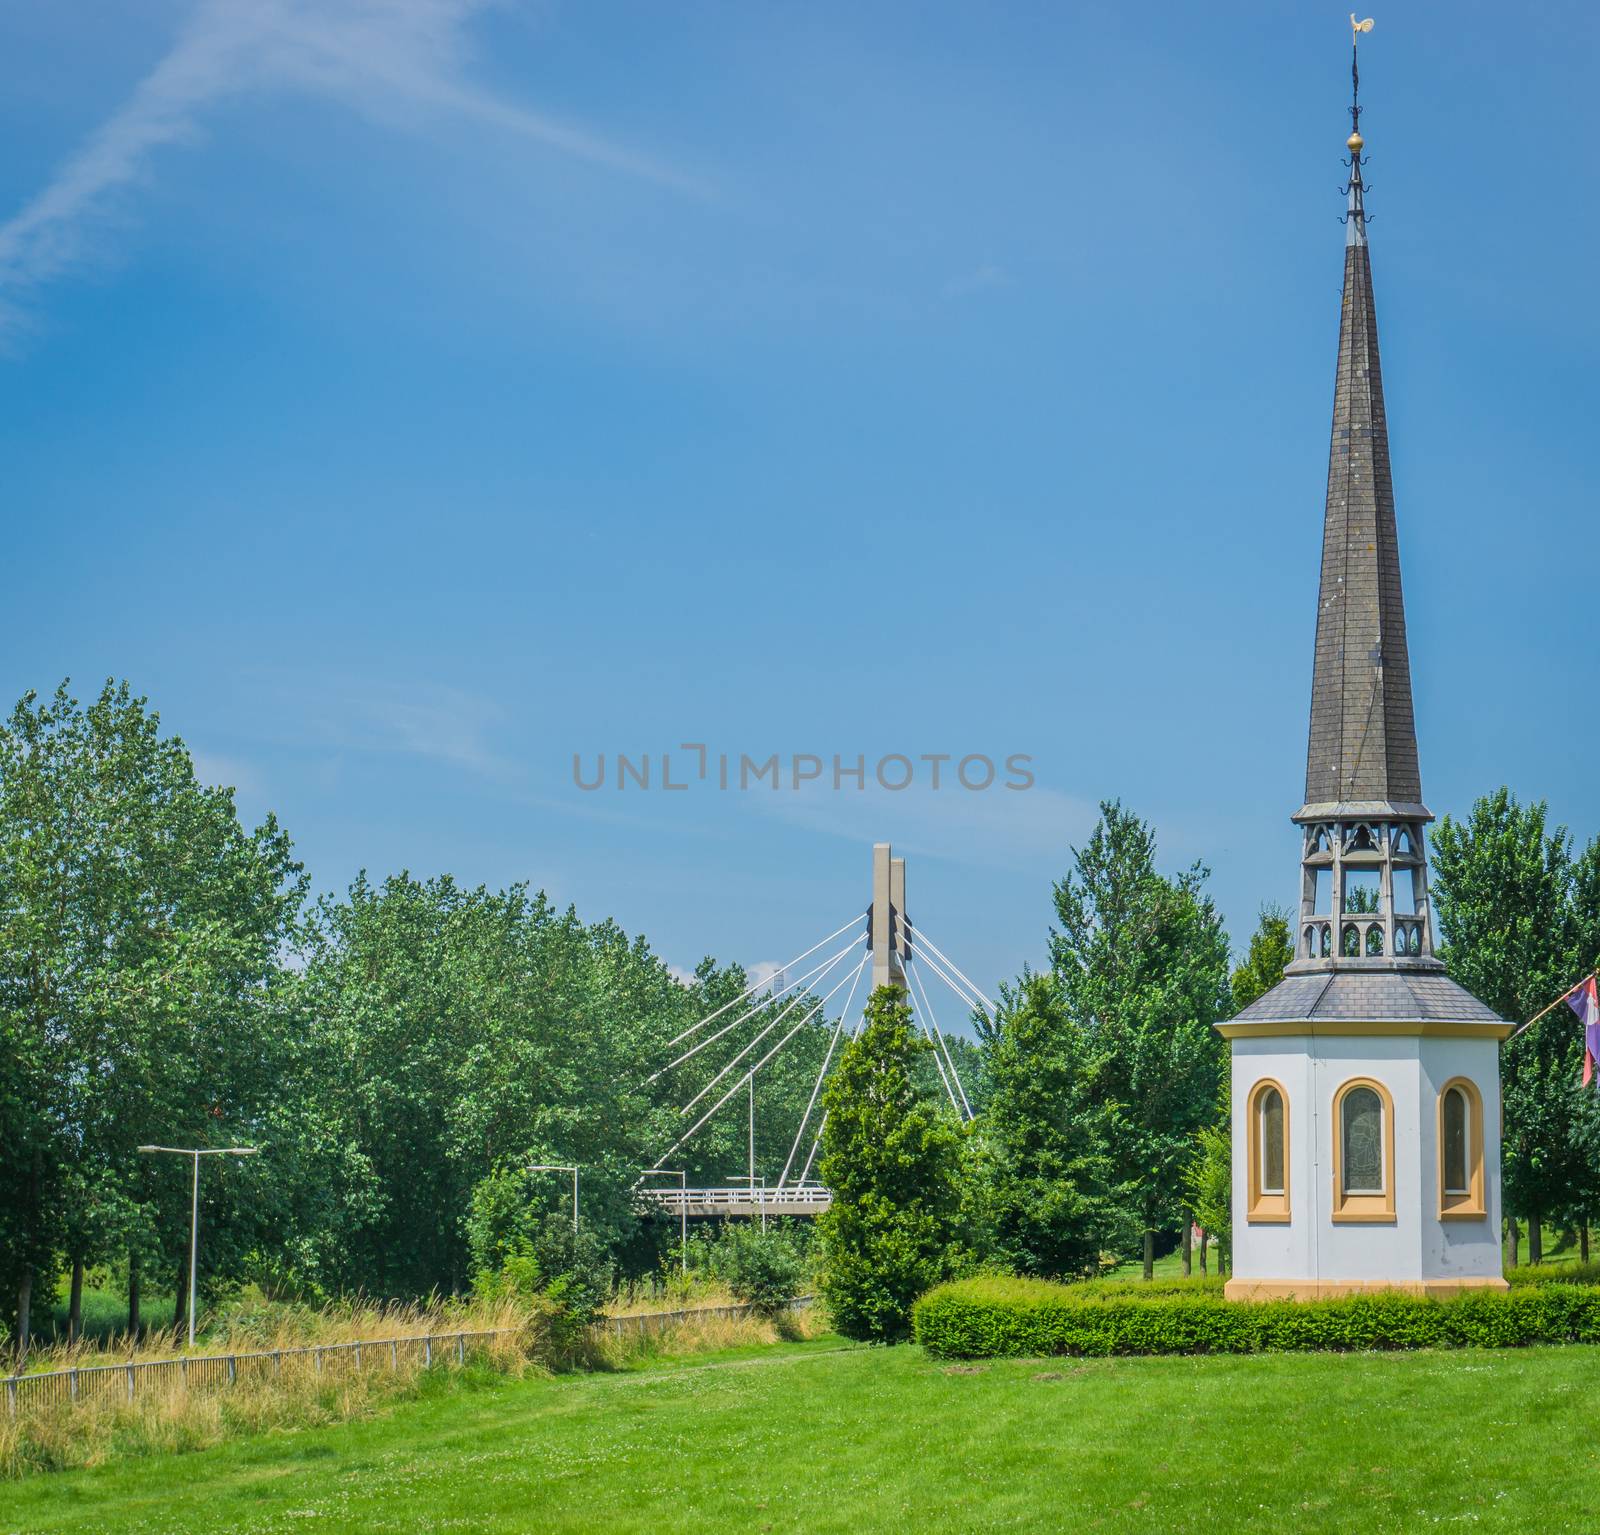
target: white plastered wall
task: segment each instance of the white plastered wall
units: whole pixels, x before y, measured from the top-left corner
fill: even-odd
[[[1232,1040],[1234,1275],[1235,1281],[1396,1284],[1499,1276],[1499,1118],[1498,1045],[1493,1039],[1422,1038],[1417,1036],[1302,1036]],[[1357,1077],[1379,1081],[1394,1104],[1395,1217],[1392,1223],[1337,1223],[1332,1218],[1333,1097],[1342,1084]],[[1441,1221],[1438,1206],[1437,1093],[1455,1075],[1472,1079],[1482,1097],[1486,1218],[1474,1221]],[[1264,1077],[1280,1083],[1288,1098],[1290,1222],[1253,1224],[1247,1217],[1247,1117],[1250,1091]]]

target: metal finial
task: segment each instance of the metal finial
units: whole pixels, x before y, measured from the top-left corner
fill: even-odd
[[[1352,153],[1358,153],[1360,148],[1359,118],[1362,110],[1359,104],[1358,44],[1360,35],[1371,31],[1375,23],[1371,17],[1359,21],[1353,12],[1349,15],[1352,32],[1352,104],[1351,108],[1352,130],[1350,146]]]

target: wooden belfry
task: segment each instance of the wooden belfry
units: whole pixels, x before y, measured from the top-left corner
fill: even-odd
[[[905,965],[911,958],[911,928],[905,913],[905,864],[903,859],[892,857],[890,843],[876,843],[873,849],[872,901],[869,910],[869,948],[872,958],[872,988],[886,985],[907,986]]]

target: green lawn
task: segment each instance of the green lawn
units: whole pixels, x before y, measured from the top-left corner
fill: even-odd
[[[951,1368],[912,1348],[862,1349],[827,1340],[622,1372],[437,1391],[368,1422],[233,1443],[218,1450],[0,1485],[0,1531],[134,1532],[559,1531],[647,1532],[949,1530],[1254,1531],[1411,1531],[1437,1523],[1555,1535],[1600,1529],[1600,1449],[1590,1427],[1600,1352],[1581,1348],[1396,1355],[1026,1361]]]

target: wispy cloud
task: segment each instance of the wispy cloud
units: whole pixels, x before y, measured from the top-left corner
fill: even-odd
[[[314,743],[343,752],[388,754],[432,759],[487,777],[511,782],[520,776],[519,764],[495,750],[493,736],[505,713],[494,701],[460,689],[435,684],[378,682],[333,678],[309,684],[282,684],[278,709],[285,715],[285,730],[302,744]]]
[[[619,145],[587,129],[500,98],[474,83],[465,72],[467,23],[493,0],[201,0],[163,59],[142,79],[128,100],[62,165],[47,186],[0,227],[0,332],[17,325],[19,296],[60,277],[94,253],[95,237],[117,209],[118,194],[147,177],[157,150],[197,138],[210,108],[249,91],[294,90],[325,96],[372,117],[391,121],[422,108],[461,116],[527,139],[566,156],[683,192],[704,193],[703,184],[660,159]]]

